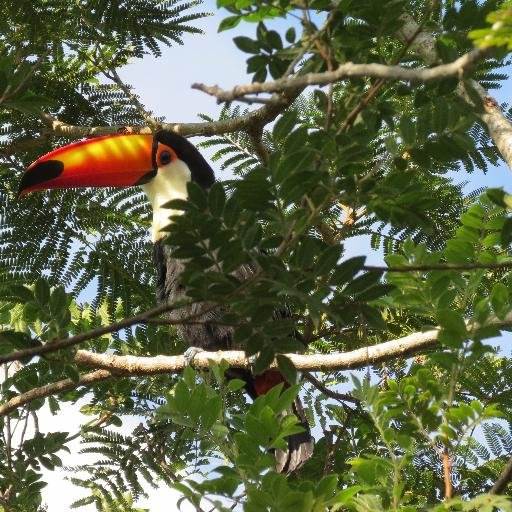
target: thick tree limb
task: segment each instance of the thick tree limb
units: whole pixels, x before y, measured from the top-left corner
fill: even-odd
[[[247,114],[233,118],[210,122],[190,123],[160,123],[157,127],[178,133],[184,136],[209,136],[244,130],[254,129],[259,126],[263,126],[271,122],[293,102],[303,89],[294,90],[287,90],[283,95],[274,95],[267,104]],[[150,134],[154,130],[149,126],[135,126],[117,125],[92,127],[67,124],[45,113],[39,114],[43,121],[53,132],[57,136],[63,136],[72,138],[95,137],[120,133],[133,133]]]
[[[491,97],[483,87],[474,80],[470,80],[470,84],[478,93],[484,106],[484,112],[478,114],[483,123],[486,125],[490,135],[503,158],[512,171],[512,125],[504,115],[495,99]],[[411,47],[428,65],[432,65],[440,61],[436,47],[436,40],[433,35],[422,30],[419,34],[416,34],[415,39]],[[411,15],[405,14],[400,17],[405,22],[397,34],[402,41],[407,42],[417,31],[419,26]],[[462,83],[457,90],[460,96],[471,105],[472,103]]]
[[[335,70],[318,73],[310,73],[283,78],[270,82],[256,82],[251,84],[239,85],[228,91],[215,86],[208,86],[197,83],[193,84],[192,88],[200,90],[217,98],[219,102],[228,102],[239,99],[248,94],[271,93],[283,91],[292,87],[305,87],[313,85],[325,85],[337,82],[344,79],[354,77],[369,77],[393,80],[400,80],[424,82],[443,79],[454,76],[459,77],[463,75],[464,71],[484,56],[487,50],[477,48],[448,64],[443,64],[430,68],[416,69],[397,65],[393,66],[375,63],[365,64],[357,64],[350,62],[342,64]]]
[[[182,372],[186,365],[184,356],[159,356],[151,357],[121,356],[110,354],[101,354],[83,350],[78,350],[74,358],[75,363],[100,369],[81,376],[77,382],[67,379],[22,393],[0,406],[0,417],[32,401],[69,390],[89,385],[109,378],[123,376],[140,376]],[[303,355],[299,354],[287,354],[287,356],[298,370],[307,371],[323,371],[355,369],[400,357],[404,357],[435,347],[441,329],[435,328],[424,332],[417,332],[404,337],[344,353],[318,354]],[[195,368],[208,369],[211,361],[218,363],[225,360],[231,367],[251,369],[251,364],[244,351],[228,351],[208,352],[204,351],[197,354],[193,361]],[[503,319],[492,318],[485,325],[501,328],[512,326],[512,312]],[[468,333],[475,332],[481,325],[468,325]],[[275,361],[272,366],[277,366]]]
[[[22,393],[0,406],[0,417],[34,400],[61,393],[68,390],[90,385],[115,376],[137,376],[176,373],[183,371],[186,365],[184,355],[168,356],[142,357],[95,353],[78,349],[74,359],[75,363],[100,369],[81,376],[77,382],[67,379]],[[434,329],[421,333],[417,333],[398,339],[344,353],[303,355],[295,354],[286,354],[298,370],[308,371],[346,370],[358,368],[397,357],[403,357],[415,352],[435,346],[439,330]],[[251,369],[251,364],[244,351],[228,351],[208,352],[204,351],[197,354],[193,359],[194,368],[208,369],[211,361],[218,363],[225,360],[233,367]]]
[[[433,346],[436,342],[439,332],[437,328],[428,331],[415,333],[405,337],[344,353],[316,354],[286,354],[297,369],[304,371],[322,371],[355,369],[397,357],[402,357]],[[78,350],[74,359],[77,364],[114,371],[120,371],[126,374],[135,375],[145,375],[181,372],[187,366],[183,355],[175,356],[157,356],[153,357],[119,356],[112,354],[101,354],[83,350]],[[201,352],[194,357],[193,364],[195,368],[208,369],[211,361],[219,363],[223,360],[229,363],[231,367],[250,369],[251,364],[244,351],[233,351]],[[275,362],[272,367],[278,367]]]

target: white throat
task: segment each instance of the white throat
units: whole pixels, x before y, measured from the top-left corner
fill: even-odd
[[[187,183],[191,181],[191,173],[187,165],[179,159],[166,166],[158,169],[156,176],[148,183],[141,185],[141,187],[148,197],[151,203],[153,211],[152,234],[153,243],[167,235],[160,230],[170,224],[169,216],[176,215],[184,212],[167,208],[162,208],[162,205],[174,199],[187,199]]]

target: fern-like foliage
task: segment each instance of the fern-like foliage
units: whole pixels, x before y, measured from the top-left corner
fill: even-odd
[[[206,459],[195,460],[194,449],[195,442],[185,428],[165,422],[152,425],[138,425],[129,436],[105,428],[96,430],[83,436],[81,453],[86,453],[97,460],[91,464],[66,468],[72,473],[77,474],[70,479],[77,486],[88,490],[90,494],[74,502],[72,507],[76,508],[92,503],[100,504],[102,500],[117,500],[127,508],[129,504],[127,496],[134,499],[145,496],[148,488],[157,488],[156,483],[171,486],[181,478],[176,475],[181,471],[191,472],[207,462]],[[155,401],[155,397],[139,396],[136,400]],[[86,479],[80,476],[84,470],[88,475]],[[155,403],[159,403],[158,397]]]
[[[120,303],[125,315],[154,305],[151,263],[151,246],[147,239],[149,212],[146,200],[138,189],[90,191],[33,195],[22,200],[16,198],[18,180],[25,167],[43,153],[71,140],[63,138],[49,138],[37,113],[44,109],[64,122],[81,125],[131,125],[144,122],[132,99],[116,84],[98,83],[98,76],[110,69],[124,65],[129,57],[141,57],[147,52],[159,57],[162,45],[181,44],[183,34],[202,32],[190,24],[206,15],[194,9],[198,4],[176,0],[119,2],[110,0],[88,0],[79,2],[25,2],[0,5],[1,60],[0,93],[14,91],[3,98],[8,109],[0,109],[0,205],[0,279],[4,282],[30,282],[42,275],[47,276],[51,285],[63,284],[77,296],[86,290],[93,295],[92,303],[95,308],[107,302],[112,319]],[[14,50],[20,37],[26,37],[31,45]],[[42,55],[35,66],[32,56]],[[25,84],[23,80],[28,74],[30,81]]]
[[[88,190],[80,194],[68,193],[42,194],[19,200],[4,191],[0,195],[2,199],[0,231],[2,235],[2,245],[0,249],[0,277],[5,282],[31,282],[44,273],[52,285],[64,284],[77,296],[86,289],[90,292],[97,288],[92,302],[96,308],[106,300],[113,318],[118,301],[122,301],[124,313],[134,312],[134,304],[137,309],[150,307],[154,302],[152,267],[147,264],[151,261],[151,245],[147,238],[148,217],[149,213],[145,198],[140,193],[128,190],[113,190],[99,191]]]
[[[223,171],[228,169],[234,174],[241,174],[245,173],[258,164],[249,136],[244,132],[233,132],[210,138],[199,143],[198,147],[216,150],[210,159],[214,162],[220,162],[220,169]],[[243,110],[238,106],[231,108],[224,106],[219,115],[218,120],[227,120],[247,114],[248,110]],[[215,120],[207,115],[201,114],[200,116],[204,121],[211,122]]]

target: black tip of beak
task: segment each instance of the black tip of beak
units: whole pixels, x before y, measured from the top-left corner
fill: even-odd
[[[24,191],[35,186],[55,178],[61,175],[64,169],[64,163],[58,160],[47,160],[38,163],[26,170],[21,179],[18,191],[18,197],[23,194]]]

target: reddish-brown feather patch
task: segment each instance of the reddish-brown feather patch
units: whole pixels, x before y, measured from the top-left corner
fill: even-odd
[[[283,375],[279,371],[275,370],[268,370],[261,374],[254,377],[254,387],[258,396],[265,394],[272,388],[277,385],[281,383],[285,383],[286,381]]]

